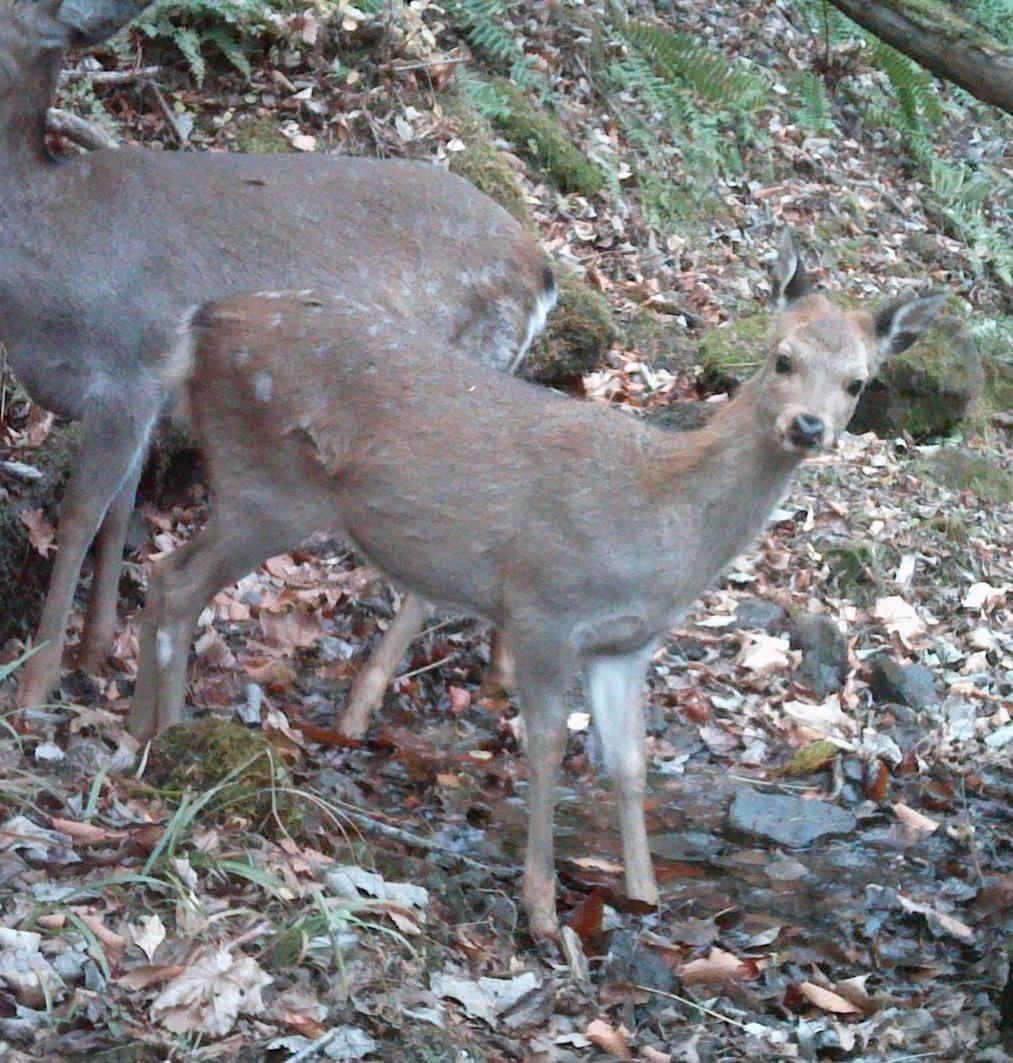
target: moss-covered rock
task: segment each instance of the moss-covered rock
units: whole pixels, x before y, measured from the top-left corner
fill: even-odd
[[[944,322],[931,330],[916,344],[901,356],[887,360],[863,392],[850,427],[855,432],[873,431],[882,436],[906,433],[916,440],[948,435],[965,425],[978,423],[982,415],[985,390],[985,379],[982,360],[970,339],[954,322]]]
[[[464,145],[464,150],[449,153],[449,167],[452,172],[464,178],[503,207],[527,228],[533,231],[535,227],[520,178],[505,152],[496,146],[491,125],[462,99],[451,95],[444,103],[444,109],[452,120],[459,138]]]
[[[887,437],[906,433],[917,440],[947,435],[964,425],[978,425],[987,402],[986,389],[987,374],[982,359],[968,335],[955,322],[945,321],[936,326],[904,354],[887,360],[864,391],[849,428],[855,432],[873,431]],[[765,340],[770,319],[768,314],[755,314],[714,330],[700,342],[701,385],[708,391],[733,391],[757,371],[765,356]],[[990,366],[993,376],[999,376],[999,367]]]
[[[827,567],[830,582],[836,593],[861,605],[867,604],[875,598],[881,589],[889,561],[889,554],[883,544],[870,540],[856,539],[818,546]]]
[[[689,369],[696,361],[692,342],[688,340],[686,330],[675,323],[671,317],[654,313],[646,309],[638,309],[622,324],[621,329],[625,344],[639,354],[644,361],[655,367],[676,371]]]
[[[545,332],[533,345],[522,368],[522,375],[536,382],[552,386],[565,386],[600,365],[608,349],[618,336],[610,305],[600,294],[590,289],[580,277],[560,268],[556,273],[559,292],[557,305],[550,315]]]
[[[282,752],[260,731],[252,730],[219,716],[206,717],[170,727],[152,742],[146,776],[148,781],[168,793],[190,791],[199,795],[219,785],[233,773],[238,772],[208,804],[205,811],[210,814],[237,815],[257,823],[272,820],[272,811],[275,807],[286,829],[294,833],[302,823],[303,812],[295,794],[277,788],[292,787],[292,778]]]
[[[766,355],[765,343],[770,321],[769,316],[764,313],[741,318],[712,330],[700,342],[698,356],[701,371],[700,384],[708,392],[733,392],[759,369]]]
[[[508,101],[509,113],[494,119],[495,126],[515,145],[517,152],[564,193],[574,192],[591,198],[603,189],[607,177],[602,169],[572,142],[564,126],[555,118],[532,102],[510,82],[504,79],[497,79],[494,83],[497,92]]]
[[[915,463],[914,470],[955,491],[971,491],[986,500],[998,504],[1013,503],[1013,474],[982,454],[964,448],[946,447]]]

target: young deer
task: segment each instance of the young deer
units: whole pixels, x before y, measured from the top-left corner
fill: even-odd
[[[341,529],[391,579],[428,599],[495,623],[509,645],[526,726],[530,787],[524,897],[532,932],[548,936],[556,930],[553,865],[553,788],[566,743],[567,687],[579,668],[618,797],[628,893],[649,903],[657,900],[643,813],[645,778],[642,690],[650,656],[676,620],[756,535],[803,457],[834,442],[853,412],[858,395],[883,356],[907,348],[928,326],[945,298],[933,295],[891,305],[874,314],[841,310],[810,288],[791,233],[782,238],[772,281],[779,306],[765,366],[703,429],[689,434],[665,433],[624,414],[551,393],[490,371],[456,351],[441,350],[439,371],[423,372],[439,339],[375,303],[315,292],[244,296],[205,306],[191,319],[167,372],[185,384],[195,430],[205,447],[214,499],[209,525],[155,570],[142,623],[139,674],[129,727],[142,740],[179,719],[186,688],[186,663],[193,625],[212,593],[319,528]]]
[[[114,635],[118,579],[128,518],[149,433],[167,401],[161,366],[186,307],[253,287],[321,285],[355,300],[381,288],[404,316],[425,318],[432,335],[430,370],[445,346],[465,341],[488,365],[514,368],[554,300],[554,282],[536,242],[506,212],[461,179],[422,163],[299,155],[248,155],[109,150],[58,162],[46,154],[45,119],[66,47],[98,43],[148,5],[138,0],[0,0],[0,330],[18,380],[41,406],[83,422],[80,448],[62,506],[56,560],[35,644],[41,647],[22,670],[18,702],[25,707],[41,702],[58,685],[64,632],[84,556],[95,538],[95,565],[82,642],[81,665],[92,672],[101,664]],[[409,619],[420,611],[417,603],[408,602]]]

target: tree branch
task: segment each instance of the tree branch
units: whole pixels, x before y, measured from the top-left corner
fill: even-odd
[[[1013,114],[1013,50],[953,12],[950,5],[939,0],[830,0],[836,7],[851,19],[937,76],[958,85],[979,99]]]
[[[49,131],[66,137],[75,144],[89,151],[120,147],[118,139],[96,124],[67,111],[51,107],[47,113],[46,124]]]

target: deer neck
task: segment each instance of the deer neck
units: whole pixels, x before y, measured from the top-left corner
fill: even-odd
[[[750,544],[784,493],[799,461],[799,454],[785,450],[775,439],[773,420],[760,403],[761,383],[755,378],[742,387],[737,395],[700,430],[669,438],[670,453],[662,469],[655,464],[655,487],[666,496],[661,505],[669,510],[681,534],[696,539],[705,556],[701,571],[718,571]]]

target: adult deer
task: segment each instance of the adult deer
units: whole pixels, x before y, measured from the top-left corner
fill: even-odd
[[[22,671],[18,700],[23,707],[41,702],[58,685],[65,629],[83,559],[95,538],[95,564],[80,654],[81,667],[94,672],[103,661],[114,634],[118,580],[128,519],[149,434],[167,400],[160,367],[186,306],[246,289],[320,284],[355,301],[382,289],[406,318],[427,318],[434,365],[443,346],[465,340],[490,366],[515,367],[554,299],[554,281],[534,240],[508,214],[464,181],[423,163],[309,156],[154,152],[134,149],[109,150],[58,162],[46,154],[45,122],[65,48],[98,43],[148,5],[137,0],[0,0],[0,334],[20,383],[41,406],[83,422],[80,448],[59,516],[58,551],[35,644],[39,647]],[[409,603],[409,620],[420,612],[419,603]]]
[[[929,325],[945,298],[939,294],[892,304],[873,314],[840,310],[810,286],[791,233],[781,241],[772,279],[778,305],[765,366],[702,430],[669,434],[620,413],[542,390],[492,372],[458,350],[442,350],[438,370],[427,372],[436,338],[417,322],[399,318],[376,297],[359,302],[315,292],[259,294],[208,305],[194,315],[166,371],[185,385],[195,431],[205,447],[215,502],[210,522],[189,544],[168,557],[153,574],[142,625],[139,676],[129,727],[141,740],[179,719],[185,694],[187,654],[194,622],[213,592],[320,528],[340,529],[390,578],[426,598],[497,624],[511,651],[526,728],[530,789],[524,896],[532,932],[544,936],[556,931],[553,866],[553,788],[566,743],[566,688],[580,669],[608,768],[617,787],[628,893],[649,903],[657,900],[643,813],[645,778],[642,690],[649,657],[677,618],[756,535],[803,457],[834,442],[853,412],[860,391],[883,357],[907,348]]]

